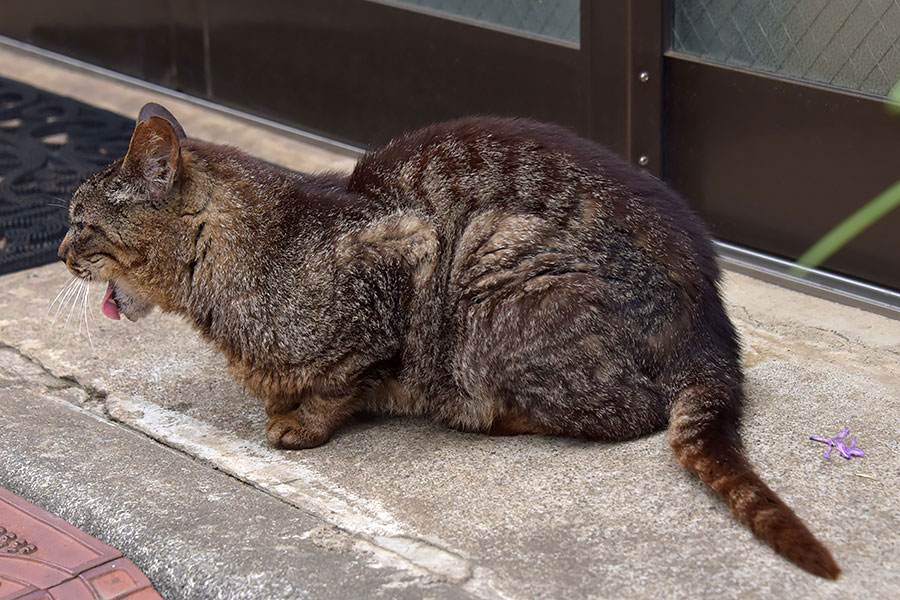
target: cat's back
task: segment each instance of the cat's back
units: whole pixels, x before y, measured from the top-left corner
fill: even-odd
[[[521,118],[476,116],[435,124],[401,136],[362,157],[348,180],[349,191],[393,205],[399,210],[412,210],[426,215],[457,249],[475,248],[494,235],[504,242],[540,231],[550,245],[567,252],[586,247],[603,260],[623,260],[622,267],[628,269],[634,259],[658,265],[694,295],[713,284],[717,274],[713,249],[706,229],[681,198],[658,179],[633,166],[596,142],[587,140],[562,127]]]
[[[564,153],[569,159],[588,167],[593,163],[602,163],[616,156],[599,145],[584,139],[560,126],[517,117],[470,116],[433,124],[397,137],[384,146],[369,152],[359,162],[352,177],[357,184],[362,184],[368,176],[390,172],[398,165],[413,163],[423,166],[426,159],[456,163],[457,166],[466,166],[460,161],[468,157],[470,167],[478,167],[482,161],[515,161],[522,153],[539,151],[546,157]]]
[[[592,166],[616,158],[600,146],[587,142],[561,127],[521,118],[474,116],[430,125],[394,139],[383,147],[367,153],[359,161],[350,178],[350,189],[369,195],[401,195],[427,197],[467,190],[483,196],[511,187],[552,177],[558,181],[567,180],[578,175],[577,170],[591,171]]]
[[[383,147],[369,152],[360,159],[348,181],[349,190],[371,198],[388,199],[404,207],[438,210],[449,208],[470,211],[501,205],[508,210],[547,214],[579,209],[584,195],[590,195],[615,220],[626,219],[635,225],[660,227],[672,233],[681,232],[701,242],[707,238],[705,228],[680,197],[658,179],[632,165],[598,143],[581,137],[564,127],[523,118],[473,116],[431,125],[396,138]]]

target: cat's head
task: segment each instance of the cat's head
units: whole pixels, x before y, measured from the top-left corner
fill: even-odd
[[[141,110],[126,156],[90,178],[77,189],[71,200],[69,210],[69,229],[59,249],[59,256],[76,276],[92,280],[109,282],[102,309],[108,317],[118,319],[120,314],[134,321],[147,314],[155,305],[166,305],[176,260],[175,255],[182,233],[178,231],[179,183],[183,170],[181,144],[185,137],[184,130],[167,110],[157,104],[147,104]]]

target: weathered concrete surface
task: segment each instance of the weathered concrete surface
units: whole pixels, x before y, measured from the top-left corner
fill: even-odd
[[[738,275],[729,275],[725,288],[731,313],[744,336],[749,401],[744,431],[749,453],[764,477],[832,549],[845,572],[839,583],[825,583],[800,571],[757,542],[700,483],[677,466],[662,435],[614,445],[535,437],[493,438],[450,431],[423,421],[386,418],[352,424],[321,448],[299,452],[273,451],[262,441],[265,418],[260,402],[246,394],[226,373],[224,362],[180,319],[156,313],[136,324],[89,317],[93,352],[75,308],[71,322],[51,325],[46,307],[69,278],[62,266],[53,265],[0,278],[0,341],[40,363],[57,377],[67,377],[95,392],[93,406],[84,397],[69,398],[204,461],[313,514],[360,541],[353,551],[458,585],[479,596],[588,598],[693,597],[742,598],[803,597],[840,598],[854,593],[886,598],[900,593],[900,510],[897,503],[900,454],[895,437],[900,409],[900,322],[782,289]],[[833,436],[847,425],[870,456],[860,459],[822,458],[824,447],[806,439],[809,435]],[[103,289],[92,290],[87,315],[97,315]]]
[[[471,598],[461,587],[400,568],[386,568],[353,546],[366,543],[286,503],[128,429],[72,405],[88,402],[87,393],[71,383],[51,376],[9,347],[0,350],[0,483],[122,550],[143,569],[164,598],[207,599],[257,598],[264,599],[321,598]]]

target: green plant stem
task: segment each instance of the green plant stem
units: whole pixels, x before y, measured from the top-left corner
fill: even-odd
[[[860,233],[900,204],[900,181],[898,181],[838,225],[807,250],[796,262],[800,267],[815,268],[839,250]],[[806,274],[806,270],[796,267],[789,271],[791,275],[802,277]]]
[[[890,114],[900,115],[900,80],[892,87],[892,88],[888,94],[888,99],[884,106]]]

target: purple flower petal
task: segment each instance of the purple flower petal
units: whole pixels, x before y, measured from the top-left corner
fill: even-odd
[[[825,458],[830,458],[831,453],[835,446],[836,446],[843,457],[849,459],[853,456],[867,456],[864,451],[856,447],[856,436],[853,437],[849,447],[841,441],[847,437],[850,431],[849,427],[842,430],[838,435],[833,438],[824,438],[816,436],[810,436],[809,440],[828,444],[828,448],[824,454]]]
[[[840,452],[844,457],[844,458],[849,459],[851,456],[849,451],[845,444],[842,442],[838,441],[836,444]]]

